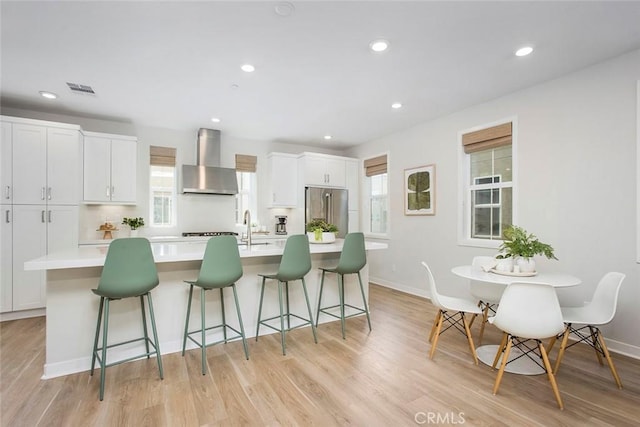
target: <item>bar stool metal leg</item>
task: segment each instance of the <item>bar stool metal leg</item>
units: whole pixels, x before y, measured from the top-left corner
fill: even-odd
[[[306,284],[304,278],[302,278],[302,284],[306,303],[309,317],[310,328],[311,327],[314,339],[314,341],[317,345],[317,338],[316,329],[314,325],[312,314],[312,312],[309,300],[308,295]]]
[[[286,355],[286,348],[285,337],[286,331],[284,327],[284,323],[283,302],[283,295],[282,282],[278,281],[278,292],[279,300],[280,318],[280,322],[281,326],[280,330],[281,334],[281,342],[283,355]]]
[[[367,302],[365,295],[364,289],[360,273],[358,270],[357,274],[360,287],[361,293],[363,300],[364,308],[366,315],[369,328],[370,332],[372,329],[371,324],[370,315]]]
[[[259,308],[257,326],[256,334],[255,339],[257,341],[259,336],[259,332],[261,321],[262,306],[263,302],[265,287],[265,283],[266,279],[267,278],[263,277],[262,282],[260,298],[259,304]]]
[[[190,316],[192,299],[193,291],[194,286],[192,285],[190,286],[186,317],[184,335],[183,339],[182,356],[186,355],[185,354],[185,351],[188,333],[188,329]]]
[[[238,318],[242,339],[245,355],[247,360],[249,360],[248,346],[247,345],[246,339],[245,332],[242,319],[241,314],[240,308],[238,300],[236,288],[235,283],[232,287],[235,303]]]

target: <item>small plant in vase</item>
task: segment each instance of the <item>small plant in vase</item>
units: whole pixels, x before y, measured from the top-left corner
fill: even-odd
[[[512,258],[515,262],[514,267],[518,267],[519,271],[523,273],[528,273],[535,272],[535,262],[532,258],[536,255],[543,255],[550,259],[557,259],[554,254],[554,250],[552,246],[542,242],[533,234],[527,232],[524,228],[513,225],[505,229],[503,233],[504,240],[499,249],[501,253],[502,258]]]
[[[127,225],[130,227],[131,233],[130,232],[131,237],[133,237],[137,236],[138,232],[138,228],[142,227],[145,225],[144,220],[144,218],[140,217],[131,217],[133,218],[124,217],[122,221],[122,224]]]
[[[307,233],[309,237],[309,241],[313,243],[329,243],[334,242],[338,229],[336,225],[329,223],[322,219],[314,219],[307,223],[306,228]]]

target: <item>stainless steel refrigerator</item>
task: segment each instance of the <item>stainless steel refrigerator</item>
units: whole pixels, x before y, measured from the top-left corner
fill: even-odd
[[[323,219],[327,222],[336,225],[339,231],[337,237],[342,238],[348,233],[348,193],[346,189],[321,188],[317,187],[305,187],[305,229],[308,222],[315,219]]]

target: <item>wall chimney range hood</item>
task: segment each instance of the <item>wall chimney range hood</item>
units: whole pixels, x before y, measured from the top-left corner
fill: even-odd
[[[220,167],[220,148],[221,142],[219,130],[206,129],[202,128],[198,130],[196,165],[182,165],[182,175],[183,193],[215,194],[220,195],[234,195],[238,193],[238,188],[236,170],[232,168],[224,168]]]

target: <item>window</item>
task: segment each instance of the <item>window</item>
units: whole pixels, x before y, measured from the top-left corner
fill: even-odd
[[[463,187],[461,190],[463,199],[461,243],[482,246],[497,246],[501,241],[504,228],[512,224],[514,219],[513,210],[513,156],[512,123],[508,122],[500,125],[468,133],[462,134],[462,162],[464,173]]]
[[[150,226],[154,227],[168,227],[176,225],[176,202],[177,194],[176,187],[175,148],[150,146],[150,213],[151,221]]]
[[[252,214],[252,222],[258,223],[257,214],[257,178],[256,174],[257,168],[257,157],[255,156],[236,154],[236,169],[238,184],[238,193],[236,197],[236,224],[242,224],[244,220],[244,211],[249,210]]]
[[[372,234],[385,235],[389,233],[389,220],[388,216],[389,210],[388,179],[387,166],[387,154],[373,158],[364,161],[366,179],[365,181],[367,192],[366,196],[368,200],[365,204],[367,213],[365,218],[367,218],[366,231]]]

